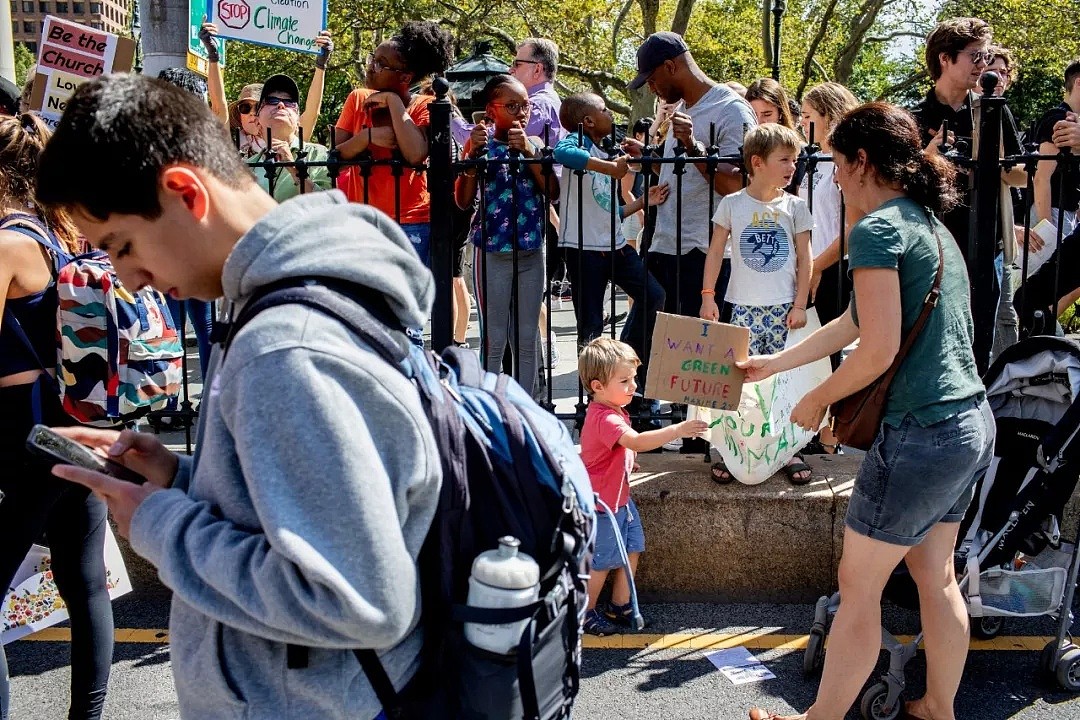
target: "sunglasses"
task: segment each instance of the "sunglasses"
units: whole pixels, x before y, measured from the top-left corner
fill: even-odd
[[[273,106],[283,105],[287,108],[297,108],[299,103],[295,100],[282,98],[271,96],[263,100],[263,104]]]
[[[244,101],[239,103],[237,107],[239,114],[244,115],[248,115],[254,113],[256,109],[256,103],[252,101]]]
[[[976,65],[982,62],[988,65],[992,64],[996,57],[994,53],[989,51],[972,51],[967,53],[966,53],[970,58],[972,63]]]

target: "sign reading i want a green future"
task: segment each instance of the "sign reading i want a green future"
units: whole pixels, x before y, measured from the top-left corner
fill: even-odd
[[[189,0],[189,41],[187,53],[187,62],[188,68],[206,77],[208,66],[208,58],[206,50],[199,36],[202,24],[207,15],[207,0]],[[219,37],[217,44],[220,60],[220,67],[224,68],[226,63],[225,41]]]
[[[315,41],[318,35],[327,25],[327,0],[209,0],[211,21],[217,24],[221,37],[262,45],[315,54],[320,50]]]

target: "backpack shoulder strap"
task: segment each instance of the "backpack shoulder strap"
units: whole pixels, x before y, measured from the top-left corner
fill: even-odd
[[[260,313],[274,307],[293,304],[304,305],[320,311],[339,321],[362,338],[388,363],[400,367],[407,358],[407,351],[402,343],[407,341],[396,317],[381,294],[369,288],[335,279],[313,278],[290,278],[259,288],[225,329],[223,349],[226,354],[238,332]]]

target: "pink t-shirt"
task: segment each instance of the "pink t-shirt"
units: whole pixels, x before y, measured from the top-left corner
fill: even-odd
[[[615,512],[628,503],[630,490],[629,477],[633,469],[635,452],[618,444],[623,434],[630,430],[629,417],[624,410],[610,407],[595,401],[589,403],[581,436],[581,456],[589,475],[593,490]]]

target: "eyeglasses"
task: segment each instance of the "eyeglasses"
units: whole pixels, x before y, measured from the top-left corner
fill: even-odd
[[[528,112],[531,106],[530,102],[519,103],[513,102],[511,103],[489,103],[492,105],[498,107],[502,107],[506,109],[508,113],[515,115],[521,112]]]
[[[990,51],[971,51],[966,53],[970,58],[972,63],[976,65],[983,63],[987,65],[992,64],[996,57],[994,53]]]
[[[274,106],[283,105],[287,108],[297,108],[299,103],[295,100],[282,98],[271,96],[263,99],[263,104]]]
[[[366,64],[375,71],[379,72],[384,70],[401,73],[408,71],[406,69],[389,66],[377,60],[373,54],[369,54],[366,59]]]
[[[254,113],[256,108],[256,104],[252,101],[244,101],[239,103],[237,107],[239,114],[244,115],[248,115]]]
[[[513,62],[513,66],[516,67],[522,64],[528,64],[538,65],[542,64],[538,61],[529,60],[525,59],[515,59]]]

